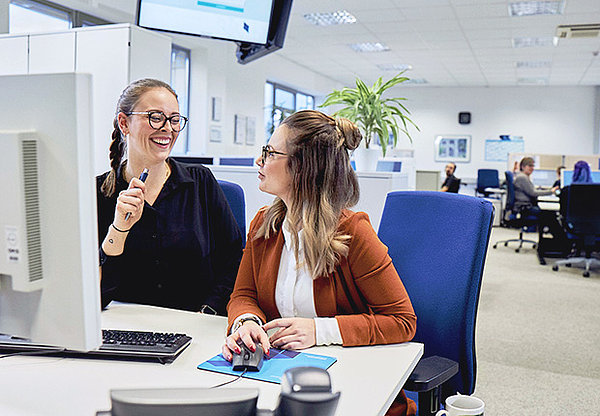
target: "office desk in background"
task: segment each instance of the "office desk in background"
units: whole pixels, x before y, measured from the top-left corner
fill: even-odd
[[[32,356],[9,357],[0,360],[0,416],[94,416],[96,411],[110,409],[109,389],[133,388],[208,387],[234,379],[230,376],[196,369],[197,365],[219,353],[225,336],[226,318],[154,307],[124,304],[111,304],[108,310],[102,313],[103,328],[150,330],[164,332],[184,332],[193,337],[192,344],[171,364],[162,365],[155,362],[141,362]],[[423,352],[423,345],[416,342],[382,346],[343,348],[339,346],[315,347],[305,351],[337,357],[338,361],[329,370],[334,390],[342,392],[336,415],[383,415],[418,362]],[[223,387],[255,387],[260,389],[258,408],[275,409],[281,385],[244,379]]]

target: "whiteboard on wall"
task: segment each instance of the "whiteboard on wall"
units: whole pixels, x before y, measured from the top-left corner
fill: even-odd
[[[485,161],[502,161],[507,162],[509,153],[519,153],[524,151],[524,140],[508,140],[490,139],[485,140]]]

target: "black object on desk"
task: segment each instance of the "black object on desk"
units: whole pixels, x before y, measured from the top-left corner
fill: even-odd
[[[232,415],[241,416],[306,416],[331,416],[335,413],[341,392],[332,393],[329,373],[325,370],[314,367],[296,367],[285,372],[282,382],[282,389],[278,406],[275,411],[256,408],[259,390],[255,388],[192,388],[111,390],[112,409],[108,411],[98,411],[95,416],[180,416],[197,415],[228,416]]]
[[[234,371],[260,371],[262,367],[263,363],[264,354],[261,343],[256,343],[255,351],[251,351],[243,342],[240,346],[241,354],[233,353],[232,366]]]

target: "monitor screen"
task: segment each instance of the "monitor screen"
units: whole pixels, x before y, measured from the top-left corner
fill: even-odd
[[[573,177],[574,170],[572,170],[562,169],[561,174],[561,188],[566,186],[571,185]],[[592,182],[595,183],[600,183],[600,171],[596,170],[592,170],[591,173]]]
[[[257,44],[266,44],[269,30],[273,0],[138,0],[137,25],[145,28],[235,41]]]
[[[0,147],[0,165],[2,169],[0,218],[0,333],[27,339],[35,343],[80,350],[96,349],[101,341],[96,189],[94,171],[91,120],[91,75],[69,73],[29,75],[0,76]]]

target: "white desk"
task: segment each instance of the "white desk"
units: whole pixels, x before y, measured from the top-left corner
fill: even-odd
[[[109,389],[120,388],[206,387],[233,379],[230,376],[199,370],[195,366],[220,352],[226,326],[226,318],[145,306],[118,304],[112,306],[102,314],[103,327],[118,329],[133,329],[169,332],[185,332],[193,337],[192,344],[171,364],[162,365],[157,363],[47,357],[11,357],[0,360],[0,416],[16,416],[94,416],[96,411],[110,409]],[[342,392],[336,415],[383,415],[397,394],[423,353],[423,345],[416,342],[384,346],[343,348],[338,346],[316,347],[306,351],[337,357],[338,361],[329,369],[334,390]],[[229,387],[256,387],[260,389],[258,408],[275,409],[281,385],[244,379],[240,379]]]

